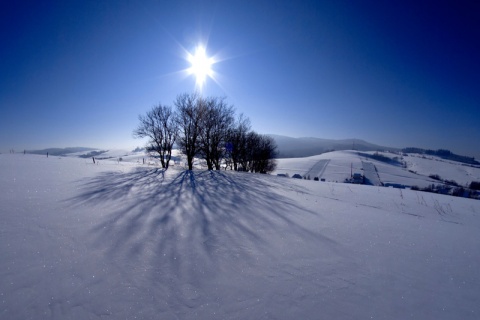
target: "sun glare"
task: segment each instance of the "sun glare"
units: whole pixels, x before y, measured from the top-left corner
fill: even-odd
[[[212,71],[211,67],[214,62],[212,58],[207,57],[205,48],[202,46],[197,46],[194,55],[189,54],[188,59],[192,66],[189,69],[189,73],[194,75],[196,78],[196,85],[201,89],[207,77],[207,76],[212,77]]]

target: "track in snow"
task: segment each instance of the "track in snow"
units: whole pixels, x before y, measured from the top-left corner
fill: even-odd
[[[364,175],[366,184],[368,184],[376,186],[381,186],[382,184],[377,171],[374,164],[370,162],[368,162],[362,161],[362,165],[364,170]]]
[[[316,164],[312,166],[309,171],[305,174],[306,176],[315,177],[321,178],[321,177],[323,174],[330,161],[329,159],[322,159],[324,160],[319,160]]]

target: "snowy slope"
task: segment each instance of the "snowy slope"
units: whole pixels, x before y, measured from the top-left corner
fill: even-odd
[[[363,174],[367,164],[373,165],[378,173],[378,177],[381,183],[386,185],[391,184],[423,187],[440,182],[429,177],[430,175],[435,174],[439,175],[443,180],[452,180],[463,186],[469,185],[473,181],[480,181],[480,168],[452,161],[443,160],[437,157],[433,157],[425,158],[419,155],[412,155],[400,156],[396,154],[388,153],[378,153],[383,156],[390,159],[399,158],[395,161],[389,162],[380,161],[373,158],[375,152],[341,151],[335,151],[315,156],[303,158],[277,159],[277,168],[273,174],[283,174],[287,173],[291,176],[296,173],[302,175],[310,175],[312,180],[315,176],[323,178],[327,181],[333,181],[342,182],[346,179],[350,178],[351,172],[358,172]],[[328,163],[318,175],[313,173],[311,169],[315,167],[320,161],[324,163],[328,161]],[[406,167],[403,166],[399,163],[405,163]]]
[[[477,166],[473,166],[453,161],[446,160],[433,156],[426,156],[413,154],[405,157],[408,169],[423,175],[428,176],[434,174],[439,175],[442,179],[453,180],[462,185],[466,185],[473,181],[480,181],[480,168]]]
[[[405,190],[378,187],[288,179],[272,176],[230,172],[182,171],[177,165],[167,171],[133,162],[103,160],[97,166],[86,159],[7,154],[0,157],[0,319],[9,319],[246,319],[478,319],[480,312],[480,231],[480,201]],[[341,170],[333,166],[325,174],[333,175]],[[343,163],[339,154],[338,167]]]

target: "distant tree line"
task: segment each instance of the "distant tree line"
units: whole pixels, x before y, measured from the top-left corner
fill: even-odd
[[[100,150],[98,151],[92,151],[88,153],[80,155],[78,156],[81,158],[87,158],[96,157],[102,154],[107,152],[109,150]]]
[[[407,153],[411,153],[424,154],[428,155],[437,156],[444,159],[451,160],[468,164],[476,164],[476,165],[480,164],[480,162],[476,161],[474,157],[470,157],[458,155],[453,153],[449,150],[443,149],[434,150],[418,148],[412,147],[408,147],[410,148],[406,148],[402,149],[402,152]]]
[[[220,170],[222,166],[232,170],[265,173],[273,171],[276,165],[275,159],[277,146],[273,138],[252,131],[249,119],[242,114],[236,116],[234,107],[228,104],[226,98],[212,97],[203,97],[196,93],[185,93],[177,96],[173,103],[174,107],[160,104],[156,105],[144,115],[139,115],[139,124],[133,133],[134,137],[142,138],[149,137],[147,151],[154,152],[159,156],[162,167],[167,168],[171,159],[173,146],[176,144],[187,159],[188,170],[193,170],[194,157],[200,157],[205,160],[208,170]]]

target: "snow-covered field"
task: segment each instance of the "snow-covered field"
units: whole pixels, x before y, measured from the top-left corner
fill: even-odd
[[[290,179],[274,176],[232,172],[184,171],[177,165],[166,171],[143,164],[142,156],[126,156],[123,161],[102,160],[96,165],[91,159],[15,154],[0,154],[0,319],[382,319],[480,319],[480,201],[408,190],[338,183]],[[351,163],[359,170],[364,159],[342,152],[303,159],[280,160],[278,172],[288,169],[289,174],[308,172],[320,160],[328,160],[316,167],[328,181],[343,181],[345,172],[349,175]],[[375,162],[382,182],[389,175],[409,179],[419,176],[405,170],[388,172]],[[478,181],[478,171],[469,169],[464,173],[445,169],[442,178],[465,182],[459,178],[463,173]],[[419,173],[431,168],[406,156],[407,163]]]
[[[315,156],[302,158],[278,159],[278,164],[277,168],[273,174],[283,174],[288,173],[290,177],[297,173],[302,176],[306,176],[310,175],[311,179],[315,177],[323,178],[327,181],[342,182],[346,179],[350,178],[351,172],[363,173],[364,168],[366,163],[373,165],[376,169],[378,173],[378,177],[382,183],[386,185],[393,184],[397,185],[425,187],[432,184],[438,184],[440,182],[429,177],[431,175],[438,174],[442,180],[452,180],[465,187],[473,181],[480,181],[480,168],[467,165],[457,162],[445,160],[432,156],[423,157],[425,156],[415,154],[402,156],[389,153],[378,153],[382,156],[393,159],[398,157],[398,161],[386,162],[377,160],[373,157],[376,152],[342,151],[336,151]],[[316,163],[328,162],[327,166],[320,173],[314,170]],[[406,167],[402,166],[401,163],[405,163]]]

